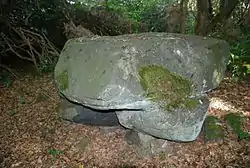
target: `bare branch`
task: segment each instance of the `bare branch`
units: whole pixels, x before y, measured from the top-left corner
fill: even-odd
[[[60,55],[56,48],[50,41],[46,36],[46,35],[38,33],[32,30],[30,30],[20,27],[17,28],[13,26],[9,23],[7,23],[9,30],[10,30],[8,36],[3,33],[1,33],[2,37],[3,37],[4,41],[8,47],[9,48],[5,51],[9,51],[13,53],[18,57],[22,59],[32,62],[35,66],[38,71],[39,65],[39,61],[40,63],[43,59],[52,60],[51,58],[52,56],[56,56]]]
[[[12,71],[12,69],[7,67],[6,65],[0,64],[0,68],[2,68],[6,70],[11,73],[14,77],[14,78],[18,78],[16,74]]]
[[[25,57],[21,55],[13,49],[12,45],[8,42],[12,40],[8,39],[8,37],[4,37],[4,39],[9,48],[10,52],[11,51],[17,56],[22,59],[23,59],[33,62],[33,60],[29,58]]]

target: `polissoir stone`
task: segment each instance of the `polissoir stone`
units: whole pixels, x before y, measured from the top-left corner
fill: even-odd
[[[55,68],[55,83],[61,94],[72,101],[93,109],[106,111],[115,110],[121,125],[128,128],[153,136],[164,139],[182,141],[192,141],[196,139],[200,131],[206,115],[209,106],[209,102],[206,93],[211,90],[217,87],[223,79],[230,53],[228,43],[222,40],[191,35],[160,33],[143,33],[118,36],[110,36],[87,38],[78,38],[69,40],[65,45],[61,53],[57,64]]]

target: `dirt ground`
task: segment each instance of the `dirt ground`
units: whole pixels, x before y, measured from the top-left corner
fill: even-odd
[[[113,167],[120,168],[138,167],[159,168],[211,168],[215,167],[238,168],[250,168],[250,140],[239,140],[232,130],[228,129],[224,141],[218,142],[205,142],[202,133],[196,141],[188,143],[176,143],[174,152],[153,157],[143,158],[138,157],[133,147],[125,142],[123,129],[118,129],[114,132],[104,133],[97,127],[74,124],[68,123],[60,119],[57,112],[59,97],[54,85],[52,76],[48,75],[41,77],[36,77],[29,75],[16,79],[10,88],[0,88],[0,167],[5,168],[88,168],[96,167],[103,168]],[[220,117],[232,110],[249,116],[250,112],[250,83],[233,83],[229,80],[225,80],[217,90],[210,94],[211,101],[220,102],[210,108],[209,113]],[[85,150],[83,148],[86,138],[91,139]],[[246,129],[250,130],[250,124],[245,124]]]

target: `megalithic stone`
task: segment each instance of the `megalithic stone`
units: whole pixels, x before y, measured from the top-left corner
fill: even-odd
[[[169,140],[184,141],[192,141],[196,139],[201,129],[209,107],[209,101],[207,97],[207,92],[217,87],[223,79],[230,54],[228,42],[222,40],[191,35],[160,33],[143,33],[139,34],[135,34],[116,36],[108,36],[88,38],[83,38],[70,39],[65,45],[61,53],[54,72],[55,78],[55,83],[61,94],[62,94],[70,100],[90,108],[107,111],[112,110],[116,111],[120,124],[127,128],[156,137]]]

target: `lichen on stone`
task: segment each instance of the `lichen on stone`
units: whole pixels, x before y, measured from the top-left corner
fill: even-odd
[[[149,98],[153,101],[160,103],[158,104],[163,104],[163,107],[168,110],[168,109],[173,108],[184,107],[190,109],[196,108],[198,104],[198,100],[189,98],[192,92],[192,85],[191,81],[169,71],[168,69],[161,66],[155,65],[146,65],[148,66],[143,66],[139,69],[138,73],[140,77],[140,83],[146,95],[145,96]]]
[[[61,91],[63,91],[67,89],[69,84],[68,83],[68,72],[69,71],[65,70],[59,74],[56,78],[58,84]]]

